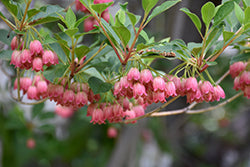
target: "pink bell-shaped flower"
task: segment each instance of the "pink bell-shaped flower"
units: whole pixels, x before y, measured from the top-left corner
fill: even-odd
[[[41,58],[40,57],[36,57],[33,59],[32,66],[32,70],[36,71],[37,72],[41,70],[43,71],[43,63]]]
[[[44,64],[49,67],[50,66],[55,64],[55,63],[54,59],[55,60],[54,58],[55,54],[51,51],[50,50],[46,50],[46,52],[45,50],[42,56],[42,58],[43,64]]]
[[[170,96],[176,96],[177,94],[176,95],[176,90],[174,82],[170,81],[168,82],[166,82],[165,96],[168,98]]]
[[[161,91],[165,91],[166,87],[165,86],[165,82],[163,78],[161,77],[155,77],[153,81],[153,90],[155,91],[159,91],[157,90]]]
[[[43,80],[39,80],[41,81],[38,81],[37,86],[37,92],[39,96],[40,94],[43,98],[47,97],[47,93],[48,87],[47,82]]]
[[[143,97],[147,96],[147,94],[145,90],[145,86],[140,83],[136,83],[134,86],[133,91],[133,96],[134,98]]]
[[[153,102],[156,103],[161,102],[162,103],[166,102],[165,92],[160,91],[156,91],[154,92],[153,93]]]
[[[76,96],[75,97],[75,102],[78,108],[79,106],[79,108],[82,107],[88,103],[88,97],[86,93],[84,92],[77,92]]]
[[[30,43],[30,51],[31,55],[35,56],[38,55],[42,55],[43,54],[43,50],[42,45],[40,42],[41,41],[35,40],[31,42]]]
[[[145,112],[143,106],[139,105],[135,106],[134,106],[132,110],[135,112],[136,116],[137,117],[145,115]]]
[[[29,69],[32,67],[32,58],[29,50],[28,49],[24,49],[21,53],[20,57],[21,55],[21,62],[23,67],[28,70]]]
[[[92,118],[90,122],[94,124],[98,123],[99,124],[104,124],[105,122],[104,114],[102,110],[100,108],[96,108],[96,110],[95,108],[92,114]]]
[[[127,80],[132,81],[134,80],[137,81],[140,79],[140,73],[138,69],[133,67],[134,68],[131,68],[127,75]]]
[[[24,93],[26,93],[31,85],[32,85],[32,80],[28,77],[24,77],[20,78],[20,89],[24,91]]]
[[[66,90],[63,95],[63,97],[62,101],[65,106],[70,106],[74,103],[75,99],[75,93],[71,90]]]
[[[213,100],[220,101],[220,98],[224,98],[223,99],[225,98],[225,94],[224,90],[219,86],[221,85],[218,85],[214,87]]]
[[[143,83],[148,83],[153,81],[153,77],[151,71],[147,69],[145,69],[141,71],[140,76],[140,81],[143,85]]]
[[[135,111],[133,110],[126,110],[125,113],[125,119],[127,120],[132,119],[136,117]],[[135,120],[133,121],[131,121],[131,123],[135,123],[138,121]]]
[[[31,86],[28,88],[27,95],[28,99],[32,99],[39,100],[39,98],[37,94],[37,88],[35,86]]]
[[[192,77],[188,78],[187,77],[185,84],[185,88],[187,91],[191,91],[196,92],[197,88],[198,88],[198,84],[196,78]]]
[[[241,72],[245,70],[247,63],[245,63],[241,61],[237,62],[233,63],[235,64],[230,65],[230,69],[228,70],[230,70],[230,74],[232,77],[233,78],[234,78],[240,74]]]
[[[244,91],[244,96],[246,96],[249,100],[250,96],[250,85],[246,85],[248,86],[245,86]]]

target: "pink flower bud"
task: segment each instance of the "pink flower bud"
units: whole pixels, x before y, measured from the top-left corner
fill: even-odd
[[[136,117],[135,111],[133,110],[126,110],[125,115],[125,119],[127,120],[132,119]],[[132,121],[131,123],[135,123],[138,121],[134,120],[136,121]]]
[[[245,71],[241,74],[240,79],[240,84],[243,85],[249,85],[250,83],[250,71]]]
[[[32,85],[32,80],[28,77],[24,77],[20,78],[20,89],[24,91],[24,93],[26,93],[31,85]]]
[[[86,59],[86,56],[85,56],[83,57],[82,57],[79,63],[81,66],[83,64]]]
[[[249,100],[250,98],[250,85],[247,85],[244,89],[244,96],[246,96]]]
[[[214,92],[214,88],[210,82],[208,81],[203,81],[205,82],[201,82],[200,87],[201,93],[205,101],[208,102],[212,100],[212,96]]]
[[[14,49],[22,50],[23,48],[23,44],[24,44],[21,37],[20,42],[21,43],[20,48],[18,48],[19,46],[18,39],[17,41],[17,36],[14,36],[11,42],[11,50],[16,50]]]

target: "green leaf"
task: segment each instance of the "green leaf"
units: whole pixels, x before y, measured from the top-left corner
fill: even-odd
[[[230,62],[230,64],[232,64],[239,61],[248,61],[250,57],[250,52],[245,53],[239,54],[233,57],[232,58]]]
[[[220,24],[213,28],[213,29],[209,35],[206,41],[206,50],[207,52],[209,48],[210,50],[210,46],[211,47],[217,42],[219,37],[220,37],[223,32],[223,30],[224,24],[222,23]]]
[[[182,0],[169,0],[171,1],[167,1],[163,3],[159,6],[158,6],[154,9],[149,17],[148,16],[147,23],[155,17],[168,9],[176,4]]]
[[[63,76],[64,72],[66,71],[67,67],[66,65],[59,64],[55,66],[53,67],[55,68],[50,68],[46,70],[45,70],[43,74],[44,74],[45,78],[52,82],[53,82],[55,78]]]
[[[216,13],[214,18],[214,22],[213,26],[217,26],[219,24],[233,11],[234,7],[234,3],[233,1],[229,1],[225,3],[219,7],[217,12]]]
[[[10,46],[12,40],[15,35],[14,33],[4,29],[0,29],[0,41],[4,43],[5,44],[6,44]]]
[[[142,43],[141,43],[139,44],[138,44],[136,48],[137,48],[137,51],[139,51],[146,48],[150,47],[152,45],[146,45]]]
[[[82,22],[87,18],[90,16],[88,15],[86,16],[85,16],[77,20],[74,26],[74,27],[78,27],[81,23]]]
[[[206,26],[207,27],[208,27],[211,21],[215,14],[215,7],[213,3],[212,2],[208,2],[204,5],[203,5],[201,9],[202,19]]]
[[[14,1],[7,0],[3,0],[1,1],[8,11],[15,17],[16,17],[18,12],[17,5],[11,4],[13,3],[10,3]]]
[[[72,37],[78,32],[78,28],[71,28],[66,30],[65,29],[65,33],[69,36]]]
[[[0,59],[3,60],[10,61],[11,60],[11,56],[13,51],[11,50],[3,50],[1,51],[0,52]]]
[[[28,15],[28,19],[30,19],[34,16],[40,12],[40,10],[33,8],[35,9],[32,9],[28,10],[27,15]]]
[[[114,30],[118,36],[121,40],[124,45],[125,46],[126,46],[130,39],[131,35],[129,30],[124,26],[121,26],[117,27],[113,27]]]
[[[70,7],[69,8],[66,14],[65,18],[66,24],[69,29],[73,28],[76,22],[76,17],[74,13]]]
[[[223,31],[223,38],[225,42],[227,41],[234,36],[234,32],[227,31]]]
[[[41,24],[43,24],[56,21],[60,19],[57,17],[46,17],[44,18],[40,18],[42,19],[35,20],[29,23],[29,25],[31,25],[35,26]]]
[[[149,38],[147,34],[143,29],[140,33],[140,37],[141,35],[145,41],[148,42],[149,40]]]
[[[120,4],[121,9],[125,11],[127,11],[127,8],[128,2],[123,3],[125,4]]]
[[[116,26],[124,25],[126,21],[126,18],[125,11],[120,9],[116,14],[115,19],[116,20],[115,23]]]
[[[44,107],[44,103],[40,103],[38,104],[33,106],[32,111],[32,118],[35,118],[36,116],[41,114]]]
[[[245,10],[245,21],[244,19],[245,24],[246,24],[250,23],[250,7],[247,7]]]
[[[103,82],[103,81],[95,77],[91,77],[88,81],[90,88],[93,90],[94,94],[98,94],[107,92],[113,87],[112,84]]]
[[[242,0],[244,7],[245,8],[249,7],[250,5],[250,1],[248,0]]]
[[[100,14],[105,11],[108,7],[112,5],[114,2],[113,1],[108,3],[103,3],[95,4],[91,5],[92,9],[94,10],[99,14]]]
[[[147,15],[151,10],[158,2],[160,0],[142,0],[142,5],[144,10],[146,14]]]
[[[241,24],[244,24],[245,15],[243,11],[240,6],[236,3],[234,3],[235,13],[235,14],[237,18]]]
[[[135,26],[135,25],[137,22],[136,16],[134,14],[127,11],[126,13],[128,16],[133,26]]]
[[[55,113],[53,112],[43,112],[39,115],[38,115],[40,120],[50,119],[55,117]]]
[[[102,23],[105,29],[109,34],[110,35],[112,36],[110,37],[114,37],[110,40],[113,40],[111,41],[115,43],[114,44],[118,45],[116,44],[120,44],[120,40],[116,33],[108,23],[103,19],[101,19],[101,23]]]
[[[79,45],[76,49],[75,47],[75,52],[79,60],[87,54],[90,50],[87,46],[83,45],[80,46]]]
[[[58,26],[63,33],[65,30],[64,26],[62,24],[58,23]]]
[[[55,128],[55,126],[53,125],[52,125],[47,124],[43,125],[37,128],[44,133],[45,132],[46,133],[50,133],[54,134]],[[52,118],[55,116],[51,116]]]
[[[106,67],[110,67],[113,65],[109,62],[101,61],[103,62],[96,63],[91,65],[91,67],[92,67],[96,68],[99,72],[103,72],[104,71]]]
[[[201,33],[201,22],[198,16],[193,13],[192,13],[186,8],[181,8],[180,10],[187,14],[191,20],[192,20],[196,27],[199,32]]]

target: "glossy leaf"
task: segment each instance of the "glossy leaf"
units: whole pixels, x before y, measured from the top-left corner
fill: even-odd
[[[234,36],[234,32],[227,31],[223,31],[223,38],[225,42],[227,41]]]
[[[44,73],[43,73],[45,78],[52,82],[53,82],[55,78],[63,76],[64,73],[67,68],[67,66],[60,64],[57,65],[44,71]]]
[[[244,20],[245,24],[246,24],[250,23],[250,7],[247,7],[245,10],[245,22]]]
[[[201,22],[198,16],[193,13],[192,13],[186,8],[181,8],[181,12],[182,11],[188,15],[191,20],[192,20],[196,27],[199,32],[201,31]]]
[[[167,1],[163,3],[159,6],[158,6],[154,9],[149,17],[148,16],[147,22],[148,22],[158,15],[170,8],[182,0],[169,0],[171,1]]]
[[[208,27],[211,21],[215,14],[215,7],[213,3],[212,2],[208,2],[204,5],[203,5],[201,9],[202,19],[206,26],[207,27]]]
[[[103,82],[103,81],[95,77],[91,77],[88,81],[90,88],[93,90],[94,94],[98,94],[107,92],[113,87],[112,84]]]
[[[78,28],[72,28],[65,30],[65,32],[67,35],[72,37],[73,36],[78,32]]]
[[[79,60],[84,56],[90,51],[89,47],[88,47],[84,45],[80,45],[82,46],[77,46],[79,47],[75,48],[75,52]]]
[[[234,7],[234,3],[233,1],[229,1],[225,3],[219,7],[217,12],[216,13],[214,18],[214,22],[213,26],[217,26],[219,24],[233,11]]]
[[[240,6],[236,3],[234,3],[235,13],[235,14],[237,18],[241,24],[244,24],[245,15],[243,11]]]
[[[95,4],[91,5],[92,9],[94,10],[99,14],[100,14],[105,11],[108,7],[112,5],[114,2],[113,1],[108,3],[103,3]]]
[[[151,11],[153,7],[157,4],[159,0],[142,0],[142,5],[145,12],[147,14]]]
[[[76,22],[76,17],[74,13],[70,7],[69,8],[67,11],[65,18],[66,24],[69,29],[74,27],[74,26]]]
[[[131,35],[129,30],[124,26],[121,26],[117,27],[113,27],[114,30],[124,45],[125,46],[127,45],[130,39]]]

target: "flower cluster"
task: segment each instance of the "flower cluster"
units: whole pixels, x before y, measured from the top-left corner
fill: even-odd
[[[245,97],[250,98],[250,71],[247,70],[248,63],[240,61],[238,62],[236,62],[230,66],[230,74],[234,80],[234,89],[238,91],[238,90],[242,90],[244,92],[244,96],[247,96]]]
[[[99,103],[101,104],[95,103],[91,103],[88,107],[87,112],[87,116],[91,116],[92,117],[91,122],[100,124],[105,124],[105,122],[106,120],[111,123],[116,123],[121,121],[124,119],[129,120],[127,119],[131,119],[144,115],[145,113],[143,106],[136,104],[131,103],[127,98],[125,98],[123,99],[118,101],[119,103],[112,104],[110,103]],[[130,123],[134,123],[137,121],[134,121]]]
[[[67,78],[62,78],[59,82],[59,84],[54,84],[50,83],[48,87],[48,96],[51,101],[54,100],[59,106],[59,104],[65,107],[70,107],[75,110],[82,107],[90,102],[98,101],[100,99],[100,95],[94,95],[93,91],[90,89],[87,83],[82,83],[76,82],[72,83],[69,87],[69,84]]]
[[[94,29],[96,28],[94,27],[99,25],[95,18],[92,16],[88,17],[84,22],[84,31],[87,32]],[[87,14],[89,14],[90,13],[86,7],[78,0],[75,1],[76,6],[76,10],[79,10]],[[108,10],[108,7],[101,15],[101,16],[105,21],[109,22],[110,18]],[[112,0],[94,0],[94,4],[96,4],[112,2]]]
[[[10,65],[11,64],[15,65],[15,67],[20,67],[18,68],[29,70],[27,69],[33,68],[31,69],[37,72],[41,70],[43,71],[43,65],[49,66],[53,65],[58,64],[58,57],[55,52],[49,51],[51,50],[43,50],[43,48],[40,42],[41,41],[35,40],[30,43],[29,49],[18,50],[14,50],[12,54]],[[16,49],[17,44],[15,43],[17,42],[13,42],[13,46],[12,44],[11,47],[12,49]],[[16,40],[15,36],[12,41],[16,41]]]
[[[123,96],[130,98],[135,98],[139,104],[145,107],[151,103],[166,102],[166,98],[171,96],[173,97],[178,95],[183,96],[187,95],[187,102],[191,103],[195,101],[200,102],[204,101],[208,102],[218,100],[219,102],[220,98],[225,98],[225,94],[222,88],[218,85],[214,86],[208,81],[201,81],[197,82],[196,78],[192,77],[186,78],[180,78],[175,76],[169,75],[164,78],[158,76],[153,78],[151,71],[147,69],[142,70],[141,72],[136,68],[131,68],[127,75],[121,78],[120,81],[115,84],[114,89],[114,95],[118,97]]]
[[[223,89],[222,89],[220,85],[213,86],[209,81],[204,81],[200,80],[199,83],[196,78],[192,77],[186,78],[181,78],[174,76],[167,76],[169,80],[173,81],[176,88],[176,93],[179,95],[184,96],[186,95],[188,103],[197,102],[199,103],[205,101],[207,102],[218,101],[222,98],[224,99],[225,98],[225,94]]]
[[[22,90],[24,96],[27,92],[27,95],[28,99],[34,100],[38,100],[43,99],[47,97],[47,90],[49,82],[48,80],[47,80],[42,76],[37,75],[32,79],[28,77],[21,77],[20,80],[20,90]],[[18,85],[18,79],[16,79],[14,83],[14,89],[17,89]]]

